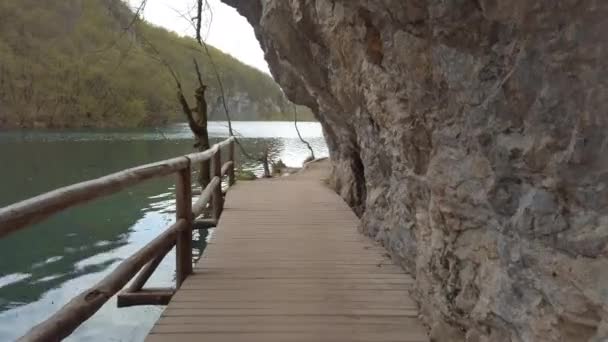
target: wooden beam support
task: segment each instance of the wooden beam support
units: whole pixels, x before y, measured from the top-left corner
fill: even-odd
[[[133,282],[128,286],[127,292],[136,292],[141,290],[145,284],[149,279],[158,266],[173,247],[175,245],[171,244],[165,247],[156,257],[147,264],[144,267],[139,273]]]
[[[226,176],[227,174],[229,177],[230,173],[230,172],[233,168],[234,163],[232,161],[228,161],[223,165],[221,169],[221,173],[222,177]]]
[[[217,177],[214,177],[201,194],[201,195],[193,205],[192,208],[193,215],[195,218],[201,215],[209,202],[210,202],[216,187],[217,187],[221,180]]]
[[[117,295],[117,305],[119,308],[136,306],[151,305],[168,305],[171,299],[175,292],[175,290],[170,288],[165,289],[146,289],[135,292],[129,292],[125,291]]]
[[[184,219],[178,221],[144,247],[121,263],[116,269],[94,286],[74,298],[48,319],[28,331],[19,341],[56,341],[64,339],[102,307],[108,300],[127,284],[130,279],[137,274],[142,267],[157,255],[158,251],[174,243],[178,233],[186,227],[187,223]]]

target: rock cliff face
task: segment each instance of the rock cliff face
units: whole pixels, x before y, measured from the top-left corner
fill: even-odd
[[[233,120],[242,121],[272,119],[272,114],[279,113],[290,113],[288,102],[284,99],[279,99],[275,100],[269,97],[261,99],[252,99],[247,93],[235,91],[226,98],[226,104]],[[212,94],[209,98],[208,105],[210,106],[209,111],[209,116],[210,120],[226,120],[225,112],[221,98],[219,94]],[[289,115],[283,115],[281,119],[289,119]]]
[[[362,216],[362,230],[382,242],[397,261],[416,276],[416,289],[423,314],[436,341],[604,341],[608,336],[608,113],[608,1],[597,0],[223,0],[249,19],[264,49],[273,74],[292,101],[313,107],[325,130],[333,164],[333,185]]]

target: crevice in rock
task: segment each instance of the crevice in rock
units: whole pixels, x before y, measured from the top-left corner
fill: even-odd
[[[357,216],[361,217],[365,211],[365,203],[367,191],[366,185],[365,174],[365,168],[360,156],[360,149],[358,145],[355,145],[355,148],[353,149],[348,157],[350,161],[350,165],[352,172],[354,176],[353,200],[354,200],[351,206],[357,215]]]

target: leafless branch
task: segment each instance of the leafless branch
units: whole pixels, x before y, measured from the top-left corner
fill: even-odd
[[[202,16],[203,7],[207,6],[212,14],[211,8],[206,0],[197,0],[197,15],[198,13],[197,23],[196,40],[203,48],[208,57],[214,72],[220,91],[221,98],[226,117],[229,127],[229,132],[230,136],[234,136],[232,128],[232,123],[226,101],[225,96],[225,91],[222,80],[217,67],[211,54],[207,44],[202,38],[201,33],[200,34],[201,28],[200,23]]]
[[[181,12],[175,8],[171,7],[170,7],[175,13],[191,25],[193,30],[196,31],[197,29],[196,25],[193,21],[197,19],[195,18],[189,18],[185,13]]]
[[[89,54],[98,54],[103,53],[111,49],[116,46],[120,40],[124,37],[126,33],[130,31],[133,27],[141,18],[146,7],[148,0],[142,0],[134,12],[132,17],[127,26],[123,27],[120,33],[117,38],[113,40],[113,41],[103,48],[92,52]]]
[[[197,10],[197,14],[195,18],[196,22],[196,33],[195,31],[197,41],[200,42],[202,41],[201,32],[202,18],[203,4],[203,0],[198,0]]]
[[[194,57],[193,60],[195,66],[195,69],[197,76],[198,81],[201,88],[206,88],[206,87],[203,82],[199,66],[197,61]]]
[[[183,89],[178,77],[176,73],[172,67],[162,56],[158,49],[146,38],[142,35],[140,38],[154,54],[151,58],[155,59],[167,69],[174,80],[178,89],[177,96],[183,111],[187,118],[190,127],[192,131],[195,135],[200,135],[205,132],[202,132],[203,128],[198,125],[193,115],[192,110],[183,93]]]
[[[294,123],[296,131],[300,140],[307,146],[310,151],[311,155],[311,157],[314,161],[315,157],[314,151],[313,149],[309,142],[304,139],[303,138],[299,130],[298,125],[298,116],[297,107],[294,103],[293,107],[294,111]]]

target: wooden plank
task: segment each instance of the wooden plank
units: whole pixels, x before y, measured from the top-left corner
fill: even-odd
[[[420,327],[418,320],[413,318],[395,317],[364,316],[346,315],[322,316],[293,316],[276,315],[272,316],[235,316],[231,317],[227,316],[215,317],[163,317],[155,326],[171,325],[175,326],[184,325],[198,325],[202,327],[209,326],[223,325],[228,326],[233,325],[238,327],[249,324],[256,325],[266,325],[270,327],[288,325],[313,325],[317,324],[336,325],[344,324],[353,325],[398,324],[413,328]]]
[[[203,302],[195,300],[188,301],[184,300],[176,300],[171,307],[174,309],[195,309],[203,307],[208,310],[217,309],[272,309],[277,310],[275,315],[287,309],[296,308],[306,310],[320,309],[326,305],[325,301],[318,300],[314,301],[303,299],[290,298],[285,300],[272,302],[264,301],[253,301],[207,302]],[[402,301],[378,301],[372,299],[365,301],[336,301],[332,304],[343,309],[394,309],[417,310],[417,305],[412,301],[408,302]]]
[[[120,293],[117,297],[117,304],[118,308],[134,306],[151,305],[167,305],[170,301],[174,293],[174,289],[146,289],[144,290],[140,290],[136,292],[124,292]]]
[[[415,281],[410,277],[376,277],[378,276],[346,277],[339,276],[322,278],[320,277],[301,277],[297,278],[283,277],[262,277],[256,276],[248,277],[240,277],[238,282],[231,281],[234,277],[208,277],[197,274],[191,276],[192,280],[188,285],[211,286],[223,286],[229,284],[233,286],[248,286],[250,285],[261,286],[265,285],[272,286],[306,285],[311,284],[325,284],[330,285],[334,284],[341,285],[345,284],[349,285],[366,284],[390,284],[411,285]]]
[[[323,293],[319,292],[271,291],[261,293],[257,292],[252,292],[246,295],[243,291],[209,292],[202,290],[188,290],[184,289],[179,291],[174,298],[177,301],[197,301],[202,303],[200,307],[204,307],[204,303],[217,301],[212,296],[220,298],[227,303],[233,301],[252,301],[254,296],[261,298],[270,298],[274,301],[281,302],[292,300],[298,301],[307,299],[311,301],[324,301],[328,305],[335,302],[340,303],[346,301],[350,302],[354,301],[379,302],[394,301],[396,304],[402,300],[407,302],[411,299],[406,295],[392,292],[383,292],[367,290],[365,291],[352,291],[348,292],[328,291]],[[204,291],[205,295],[201,296]]]
[[[227,193],[222,216],[204,255],[195,266],[193,275],[187,279],[175,295],[146,340],[156,342],[201,341],[215,342],[226,341],[308,341],[428,341],[425,329],[417,318],[419,314],[416,302],[409,296],[415,280],[391,261],[390,257],[382,247],[357,232],[358,219],[335,193],[325,187],[318,179],[297,176],[280,179],[238,183]]]
[[[195,316],[255,316],[278,315],[300,315],[304,316],[317,315],[323,316],[326,315],[330,316],[337,315],[350,315],[359,316],[363,315],[378,316],[391,316],[418,317],[418,309],[372,309],[368,308],[358,309],[344,309],[333,307],[329,307],[325,305],[320,308],[302,308],[298,307],[276,308],[264,309],[266,308],[257,308],[251,309],[241,308],[235,309],[215,308],[211,309],[207,308],[176,308],[170,307],[165,310],[163,314],[164,317],[171,316],[186,316],[190,317]]]
[[[397,291],[401,292],[408,288],[407,284],[400,283],[396,284],[379,283],[373,284],[367,283],[361,284],[314,282],[299,284],[266,283],[262,284],[249,282],[242,282],[236,283],[225,282],[223,283],[208,283],[202,282],[198,283],[188,282],[190,283],[182,288],[190,290],[194,289],[198,290],[215,291],[245,291],[245,290],[262,292],[267,291],[295,291],[302,292],[314,290],[321,288],[323,291],[356,290]]]
[[[287,268],[283,270],[273,268],[261,269],[257,269],[253,272],[245,269],[230,271],[226,271],[218,269],[206,268],[197,268],[197,273],[202,273],[208,275],[218,276],[231,274],[233,276],[247,276],[256,275],[271,276],[275,277],[280,276],[293,276],[293,275],[314,277],[329,276],[361,275],[370,274],[370,268],[360,268],[340,269],[328,267],[320,267],[316,269],[309,269],[303,268],[301,271],[296,268]],[[385,270],[384,268],[380,268],[373,271],[374,274],[383,276],[389,274],[398,275],[400,274],[398,270]]]
[[[232,273],[216,272],[202,272],[195,268],[195,275],[203,275],[212,279],[221,280],[230,280],[232,279],[240,281],[252,279],[268,279],[275,280],[279,279],[286,280],[298,280],[296,281],[313,279],[326,280],[334,280],[338,279],[345,280],[359,280],[376,279],[380,280],[384,279],[389,280],[398,279],[402,279],[402,275],[397,273],[374,274],[364,273],[329,273],[327,272],[315,274],[299,274],[295,272],[289,274],[281,273],[268,273],[260,274],[260,272],[236,272]]]
[[[199,333],[203,334],[216,333],[247,333],[251,334],[260,333],[293,333],[291,334],[306,333],[312,331],[328,334],[353,334],[375,332],[375,333],[398,332],[404,333],[406,332],[403,326],[403,317],[399,323],[354,324],[327,324],[327,322],[300,324],[296,323],[286,324],[276,324],[270,325],[266,323],[257,323],[259,324],[246,323],[238,325],[221,323],[212,325],[202,324],[158,325],[152,331],[153,334],[190,333]]]
[[[278,333],[267,332],[255,333],[241,333],[237,332],[231,333],[188,333],[166,334],[153,334],[149,335],[146,341],[153,342],[161,342],[165,341],[176,342],[199,342],[203,341],[207,342],[211,341],[216,342],[314,342],[320,341],[343,342],[413,342],[428,341],[428,338],[422,333],[413,332],[409,333],[403,330],[396,332],[360,332],[354,334],[347,331],[328,333],[311,329],[305,331]]]

